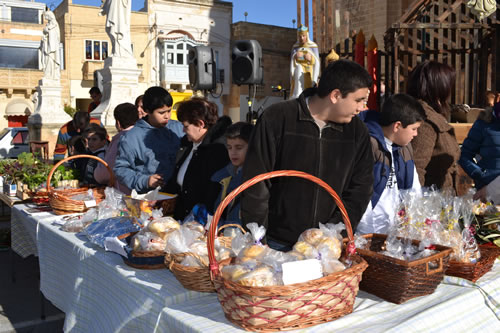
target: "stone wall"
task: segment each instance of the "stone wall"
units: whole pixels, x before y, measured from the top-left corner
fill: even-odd
[[[384,45],[383,38],[386,31],[393,23],[397,21],[406,10],[411,2],[410,0],[354,0],[350,1],[342,0],[333,0],[326,9],[331,12],[332,22],[330,26],[333,30],[330,34],[331,37],[326,39],[326,44],[321,46],[319,34],[317,38],[320,48],[320,52],[327,52],[332,48],[339,43],[343,49],[345,39],[353,36],[361,30],[363,30],[367,41],[374,35],[378,43],[379,49],[384,50]],[[327,36],[329,35],[328,27],[326,28]],[[318,20],[322,19],[318,13]]]
[[[257,96],[269,96],[273,95],[271,86],[275,86],[280,85],[287,89],[290,89],[290,58],[292,47],[297,39],[295,29],[275,26],[258,24],[246,22],[237,22],[232,25],[232,31],[231,38],[233,42],[237,40],[249,40],[253,39],[258,41],[262,48],[264,86],[257,89]],[[248,86],[240,86],[240,93],[248,95]]]

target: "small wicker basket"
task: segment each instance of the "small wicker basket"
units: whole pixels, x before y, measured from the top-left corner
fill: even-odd
[[[364,279],[360,284],[360,288],[365,291],[393,303],[400,304],[405,302],[410,299],[421,296],[432,294],[444,277],[444,273],[448,265],[449,257],[452,251],[449,247],[439,245],[435,245],[437,253],[431,256],[408,262],[387,256],[380,253],[387,237],[385,234],[370,234],[362,236],[369,240],[369,250],[365,249],[357,249],[358,254],[368,262],[368,267],[364,274]],[[413,245],[417,245],[421,242],[417,240],[412,240]]]
[[[126,248],[127,257],[122,256],[124,263],[129,266],[138,269],[165,269],[164,261],[165,251],[143,251],[129,250]],[[133,232],[118,236],[119,239],[129,244],[132,238],[137,232]]]
[[[52,177],[57,168],[64,163],[71,160],[81,158],[88,158],[96,160],[105,165],[110,174],[109,186],[113,186],[114,182],[114,175],[108,164],[100,158],[92,155],[82,154],[84,155],[77,155],[68,157],[55,164],[49,173],[47,180],[47,191],[49,199],[49,203],[55,213],[61,215],[84,212],[88,210],[88,208],[84,201],[71,199],[72,196],[88,191],[88,187],[84,187],[77,189],[55,190],[50,186]],[[93,188],[92,190],[97,204],[104,199],[104,188]]]
[[[475,282],[483,275],[490,271],[495,261],[500,255],[500,249],[496,246],[488,246],[482,245],[478,248],[480,249],[481,256],[478,262],[474,263],[467,263],[451,260],[450,259],[449,266],[446,270],[445,274],[450,276],[454,276],[466,279]]]
[[[181,263],[186,256],[192,256],[199,259],[200,262],[202,262],[201,258],[197,255],[193,253],[180,253],[182,254],[165,255],[165,264],[172,272],[177,279],[186,289],[201,292],[216,292],[210,276],[210,271],[208,267],[193,267],[181,265]],[[223,236],[218,237],[220,244],[226,247],[230,247],[232,239],[231,237]],[[220,227],[218,233],[221,233],[226,227],[235,227],[240,229],[245,234],[245,230],[240,225],[236,224],[227,224]],[[222,261],[226,264],[230,263],[230,259]]]
[[[209,254],[211,274],[221,305],[227,319],[233,323],[247,330],[272,331],[299,329],[331,321],[352,312],[362,274],[367,266],[366,262],[355,253],[352,228],[345,208],[336,192],[326,183],[318,178],[303,172],[288,170],[281,170],[259,175],[247,181],[230,193],[221,203],[217,209],[208,236],[207,245],[209,250]],[[349,238],[346,254],[353,263],[351,267],[343,271],[326,276],[322,278],[302,283],[280,286],[256,287],[247,287],[225,279],[220,275],[220,265],[216,262],[214,253],[215,227],[225,207],[241,192],[259,182],[270,178],[290,176],[303,178],[314,182],[324,188],[333,198],[342,214]]]

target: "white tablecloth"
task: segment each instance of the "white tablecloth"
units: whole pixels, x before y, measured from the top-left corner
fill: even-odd
[[[493,270],[485,275],[475,284],[462,279],[451,277],[446,277],[446,283],[441,283],[432,295],[412,299],[401,305],[390,303],[360,290],[356,299],[353,313],[328,323],[293,332],[364,332],[368,333],[383,332],[440,332],[500,332],[500,262],[497,262]],[[226,319],[216,296],[212,295],[203,299],[203,304],[197,300],[176,304],[162,310],[162,332],[201,332],[205,333],[244,332]]]
[[[45,297],[66,313],[65,331],[84,332],[243,332],[226,319],[215,294],[199,293],[185,290],[168,270],[137,270],[126,266],[117,254],[107,252],[90,243],[83,237],[61,231],[58,226],[51,223],[59,217],[48,214],[30,217],[22,210],[24,205],[17,205],[12,208],[13,216],[12,228],[27,229],[13,238],[13,248],[28,250],[38,249],[40,263],[41,289]],[[391,304],[367,293],[359,292],[353,313],[328,323],[301,330],[301,332],[467,332],[471,331],[500,332],[500,264],[498,260],[493,269],[476,283],[453,277],[446,277],[434,294],[411,300],[402,305]],[[23,246],[15,246],[18,240],[23,240]]]
[[[22,211],[25,205],[15,205],[12,210],[24,221],[13,222],[13,225],[19,224],[33,230],[26,232],[30,234],[35,233],[40,267],[40,287],[45,297],[66,314],[64,330],[74,332],[155,332],[159,324],[162,308],[193,299],[207,296],[209,294],[190,291],[183,288],[168,269],[152,270],[138,270],[125,265],[118,254],[106,252],[102,249],[90,243],[85,237],[62,231],[53,222],[61,217],[48,214],[31,216]],[[17,239],[28,240],[32,237],[16,237],[13,242]]]

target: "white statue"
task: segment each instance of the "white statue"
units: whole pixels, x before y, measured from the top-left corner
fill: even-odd
[[[306,89],[317,85],[320,71],[320,59],[317,44],[309,40],[309,32],[306,26],[299,27],[297,32],[298,36],[298,41],[293,45],[290,68],[291,80],[290,98],[296,98]]]
[[[60,80],[60,55],[59,51],[60,39],[60,33],[59,26],[52,11],[48,10],[44,12],[43,16],[47,23],[43,30],[43,35],[40,47],[40,65],[44,72],[44,78],[56,80]]]
[[[106,15],[106,31],[110,39],[112,47],[112,56],[123,57],[133,57],[133,53],[131,47],[130,29],[131,15],[131,0],[102,0],[103,2],[100,15]]]
[[[494,0],[469,0],[466,5],[470,8],[472,13],[480,20],[482,20],[495,12],[497,8],[497,2]]]

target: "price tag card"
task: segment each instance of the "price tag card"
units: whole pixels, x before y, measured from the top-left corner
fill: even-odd
[[[84,201],[85,207],[88,208],[94,207],[97,206],[96,200],[87,200],[89,201]]]
[[[106,237],[104,243],[106,252],[107,251],[109,251],[117,253],[127,258],[127,254],[125,250],[126,243],[120,240],[116,237]]]
[[[321,262],[316,259],[309,259],[307,260],[295,261],[282,264],[283,278],[284,285],[286,285],[305,282],[323,277]]]

